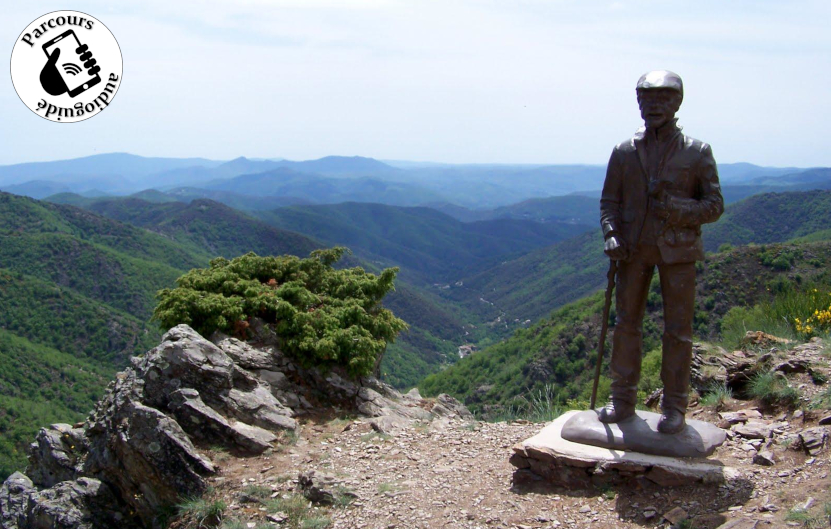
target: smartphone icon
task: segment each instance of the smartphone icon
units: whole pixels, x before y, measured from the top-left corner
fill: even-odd
[[[100,68],[91,64],[85,67],[84,60],[91,57],[87,46],[81,44],[73,30],[68,30],[42,45],[42,48],[49,58],[56,48],[60,48],[60,54],[56,67],[67,87],[69,96],[75,97],[101,81],[98,74]]]

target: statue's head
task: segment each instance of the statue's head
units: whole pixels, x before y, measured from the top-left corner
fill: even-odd
[[[683,84],[679,75],[673,72],[662,70],[647,72],[639,80],[636,87],[636,91],[641,115],[647,128],[659,128],[672,120],[679,109],[683,98]]]

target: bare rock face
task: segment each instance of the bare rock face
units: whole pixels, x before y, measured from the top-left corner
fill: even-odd
[[[9,476],[0,488],[0,526],[4,529],[18,529],[22,527],[26,520],[26,509],[29,497],[36,491],[34,484],[28,477],[18,471]]]
[[[142,401],[144,390],[142,382],[130,368],[122,372],[88,419],[89,454],[84,466],[84,473],[108,483],[138,515],[146,526],[152,526],[154,518],[161,508],[176,504],[182,496],[197,496],[204,492],[206,485],[203,476],[215,472],[213,464],[200,455],[179,423],[158,409],[145,405]]]
[[[251,455],[259,454],[272,447],[271,443],[277,440],[277,436],[267,430],[240,422],[227,419],[205,404],[201,399],[197,390],[190,388],[185,388],[172,393],[169,405],[178,422],[186,427],[189,435],[194,438],[210,444],[238,450],[244,454]]]
[[[83,477],[73,481],[65,481],[54,487],[30,494],[26,508],[26,521],[19,529],[94,529],[106,527],[138,528],[137,520],[126,517],[121,511],[123,507],[108,486],[96,479]]]
[[[802,448],[808,455],[816,455],[822,452],[827,446],[829,435],[827,430],[821,426],[804,430],[798,434],[798,446]]]
[[[431,412],[434,416],[441,417],[456,417],[465,420],[474,420],[473,414],[462,404],[454,398],[446,394],[441,394],[436,397],[436,403],[431,410]]]
[[[295,429],[297,425],[291,417],[293,413],[291,409],[283,405],[255,375],[238,366],[228,354],[186,325],[177,325],[166,333],[161,344],[134,362],[138,375],[144,380],[148,404],[163,409],[168,408],[173,394],[183,388],[195,389],[210,408],[249,424],[271,429]],[[226,343],[229,349],[242,350],[242,342],[227,338]]]
[[[62,481],[73,480],[79,476],[81,471],[81,459],[87,450],[87,438],[84,430],[67,424],[54,424],[46,428],[42,428],[37,435],[35,442],[30,445],[29,460],[29,478],[40,487],[50,487]]]

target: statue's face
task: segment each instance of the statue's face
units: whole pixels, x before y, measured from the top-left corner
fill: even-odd
[[[672,120],[680,107],[682,96],[675,90],[668,88],[657,88],[655,89],[646,89],[638,91],[638,99],[641,115],[647,128],[659,128]]]

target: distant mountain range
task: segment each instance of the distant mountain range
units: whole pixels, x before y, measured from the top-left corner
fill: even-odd
[[[182,200],[194,198],[218,198],[208,194],[220,191],[233,193],[225,202],[243,210],[267,209],[275,203],[264,199],[280,199],[280,205],[301,203],[376,202],[392,205],[441,205],[449,215],[454,206],[476,210],[500,208],[531,199],[580,193],[589,194],[602,187],[606,167],[599,165],[442,164],[396,162],[386,163],[371,158],[334,156],[309,161],[235,159],[226,162],[196,158],[148,158],[122,153],[112,153],[70,160],[0,166],[0,189],[41,199],[58,193],[71,192],[84,196],[127,195],[148,189],[168,192]],[[745,163],[720,165],[721,181],[727,186],[748,186],[736,193],[758,192],[768,186],[796,186],[831,187],[831,176],[825,168],[810,169],[763,167]],[[465,210],[458,210],[460,220],[464,220]],[[487,220],[474,214],[469,220]]]

